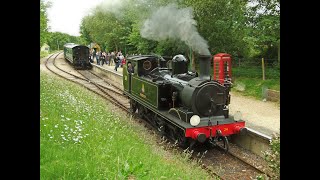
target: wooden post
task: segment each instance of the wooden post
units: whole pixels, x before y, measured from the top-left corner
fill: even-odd
[[[262,68],[263,80],[265,80],[265,71],[264,62],[264,58],[262,58]]]

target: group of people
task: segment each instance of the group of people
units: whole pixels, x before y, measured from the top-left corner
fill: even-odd
[[[108,52],[102,51],[104,52],[99,51],[95,51],[94,49],[91,50],[89,58],[90,58],[90,62],[93,63],[95,58],[97,65],[99,65],[103,66],[103,64],[109,65],[110,66],[114,64],[115,65],[115,69],[113,70],[117,71],[118,68],[123,66],[126,62],[126,60],[121,51],[117,52]]]

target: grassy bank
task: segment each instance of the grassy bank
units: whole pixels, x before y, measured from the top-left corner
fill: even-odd
[[[245,96],[250,96],[260,100],[263,98],[263,89],[267,89],[266,88],[275,90],[280,91],[280,80],[271,79],[265,80],[264,81],[259,78],[253,78],[241,77],[237,77],[236,79],[235,77],[234,83],[232,86],[232,91],[236,91]]]
[[[40,59],[44,57],[48,56],[49,53],[42,51],[40,51]]]
[[[145,128],[135,123],[128,117],[117,115],[106,101],[93,93],[70,82],[50,76],[40,71],[41,78],[40,87],[40,178],[43,179],[151,179],[211,179],[208,174],[194,163],[189,161],[182,156],[168,152],[164,150],[156,144],[153,136],[145,132]]]
[[[50,54],[52,54],[58,52],[58,50],[53,50],[55,51],[50,51],[49,53],[42,51],[40,51],[40,59],[49,55]]]

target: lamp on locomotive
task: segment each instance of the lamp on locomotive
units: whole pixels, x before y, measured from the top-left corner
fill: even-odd
[[[231,55],[226,53],[219,53],[213,56],[213,79],[218,81],[222,84],[225,85],[226,82],[231,82],[232,75],[231,66]]]

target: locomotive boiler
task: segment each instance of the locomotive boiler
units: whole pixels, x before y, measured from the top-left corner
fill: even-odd
[[[210,55],[199,55],[198,57],[200,68],[200,73],[188,71],[188,60],[182,55],[176,55],[166,64],[170,65],[166,67],[161,66],[163,59],[153,55],[142,55],[140,56],[134,56],[127,58],[127,64],[134,68],[133,73],[127,71],[127,66],[124,66],[123,73],[123,82],[125,94],[129,97],[131,108],[133,113],[138,113],[138,116],[147,120],[156,127],[159,132],[168,136],[178,141],[179,145],[192,147],[197,143],[208,143],[216,145],[218,141],[222,141],[224,150],[228,150],[228,141],[227,137],[233,134],[242,133],[246,133],[245,123],[243,120],[229,116],[229,111],[228,106],[230,102],[230,94],[229,94],[231,83],[227,77],[223,82],[211,78],[209,74],[212,56]]]
[[[188,73],[188,66],[187,59],[182,55],[178,55],[173,58],[172,63],[172,75],[166,74],[163,78],[171,82],[175,88],[176,92],[179,96],[178,102],[181,102],[183,107],[189,109],[201,117],[214,116],[224,115],[227,119],[229,113],[227,105],[229,104],[230,100],[229,89],[230,91],[230,82],[228,82],[223,85],[216,81],[212,81],[209,72],[211,56],[199,56],[200,69],[201,69],[199,78],[195,75]]]

